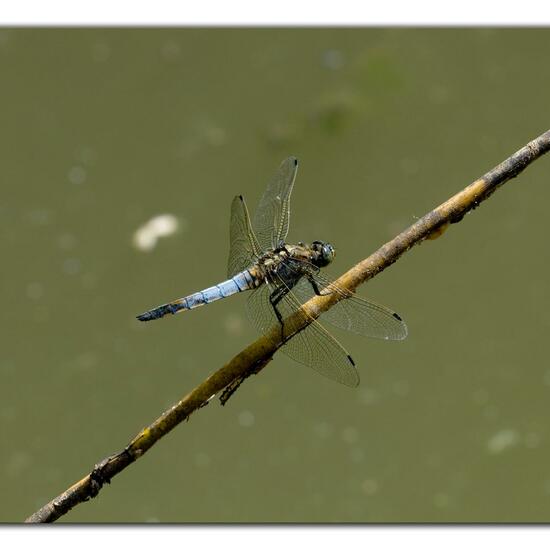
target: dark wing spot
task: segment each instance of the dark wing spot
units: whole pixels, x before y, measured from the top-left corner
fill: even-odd
[[[393,317],[400,321],[404,321],[403,320],[397,313],[393,313]]]
[[[357,366],[356,365],[353,359],[349,354],[348,356],[347,356],[349,360],[353,366]]]

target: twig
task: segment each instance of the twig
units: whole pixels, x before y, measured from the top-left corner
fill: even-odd
[[[258,339],[179,401],[135,437],[124,450],[99,462],[90,473],[28,518],[26,522],[52,522],[65,514],[76,505],[96,496],[105,482],[109,483],[112,478],[141,456],[159,440],[195,411],[208,403],[210,398],[229,386],[231,393],[251,371],[258,372],[268,363],[281,344],[280,327],[275,328]],[[360,285],[373,277],[395,262],[402,254],[423,240],[440,236],[450,224],[460,222],[465,214],[476,207],[504,183],[519,174],[532,162],[550,150],[550,129],[531,142],[479,179],[430,212],[367,258],[348,271],[337,280],[337,284],[353,292]],[[341,299],[335,292],[327,296],[316,296],[301,307],[314,319]],[[289,319],[289,330],[284,333],[285,340],[304,328],[303,317],[296,314]]]

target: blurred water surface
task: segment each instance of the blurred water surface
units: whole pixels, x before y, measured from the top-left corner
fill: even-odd
[[[0,418],[3,440],[0,456],[0,521],[18,522],[87,473],[96,461],[122,448],[137,432],[257,336],[246,319],[244,295],[152,324],[140,325],[133,316],[150,307],[211,285],[225,278],[230,200],[242,193],[253,210],[269,178],[283,158],[293,153],[302,161],[293,197],[290,241],[327,239],[338,248],[333,275],[343,271],[550,126],[550,30],[442,29],[4,29],[0,31],[0,149],[2,153],[0,217],[1,285]],[[549,367],[545,342],[550,325],[547,205],[550,200],[550,157],[542,159],[439,239],[417,247],[360,292],[402,313],[411,335],[401,344],[337,334],[359,364],[362,382],[356,391],[333,383],[279,355],[262,374],[246,382],[224,409],[213,401],[107,486],[96,500],[76,507],[63,522],[360,522],[547,521],[550,516]]]

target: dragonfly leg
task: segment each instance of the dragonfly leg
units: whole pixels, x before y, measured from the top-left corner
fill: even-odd
[[[316,281],[315,280],[312,276],[307,276],[307,278],[317,296],[321,296],[325,295],[330,294],[330,292],[323,294],[321,290],[319,288]]]
[[[277,306],[277,305],[284,297],[290,290],[286,287],[277,287],[271,294],[269,298],[270,302],[272,306],[276,316],[281,326],[281,340],[284,340],[284,324],[282,316]]]

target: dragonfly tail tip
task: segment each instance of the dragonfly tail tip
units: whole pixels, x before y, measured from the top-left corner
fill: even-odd
[[[174,314],[181,310],[183,306],[176,301],[171,303],[166,304],[153,309],[136,316],[137,319],[141,321],[149,321],[158,319],[163,317],[168,314]]]
[[[154,311],[148,311],[139,315],[136,316],[136,319],[143,322],[149,321],[157,319],[163,315],[158,315],[156,311],[152,310]]]
[[[147,321],[151,320],[151,317],[147,314],[149,313],[142,313],[144,314],[137,315],[136,318],[137,320],[142,321]]]

